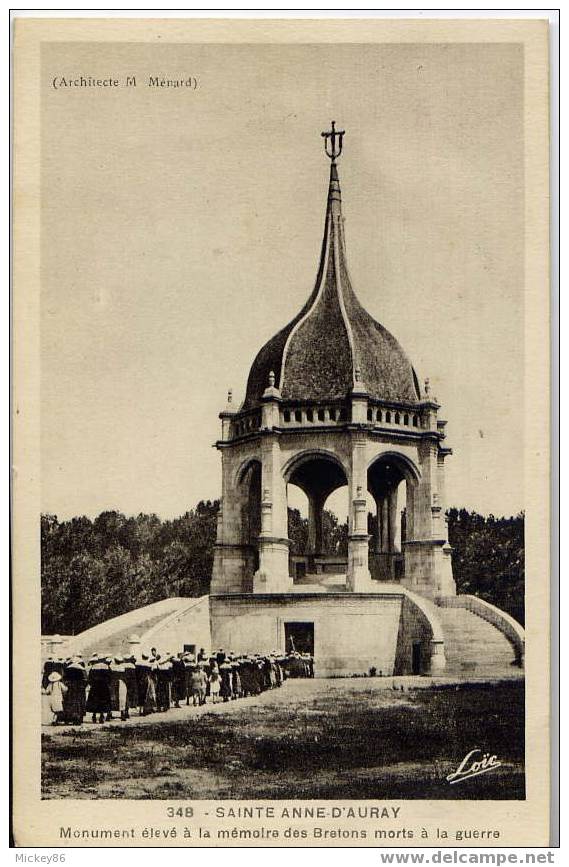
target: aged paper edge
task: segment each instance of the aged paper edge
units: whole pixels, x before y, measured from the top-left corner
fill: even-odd
[[[525,802],[444,801],[389,802],[404,806],[406,818],[416,826],[433,827],[443,812],[448,825],[502,829],[500,846],[547,845],[549,821],[549,714],[550,700],[549,633],[550,491],[549,421],[550,417],[549,311],[548,21],[500,20],[307,20],[69,19],[25,19],[15,21],[14,60],[14,96],[13,361],[13,568],[14,798],[13,831],[16,845],[67,845],[56,834],[64,811],[66,824],[104,826],[112,812],[113,826],[164,824],[167,801],[42,801],[40,795],[40,708],[37,699],[37,674],[40,664],[39,516],[40,512],[39,417],[40,364],[39,349],[39,252],[40,140],[39,117],[40,46],[43,41],[236,43],[431,42],[522,42],[525,56],[525,340],[526,642],[526,767],[527,797]],[[225,802],[200,801],[193,804],[200,812]],[[338,846],[353,846],[355,841],[339,842]],[[111,845],[125,845],[129,842],[113,841]],[[208,827],[203,814],[199,824]]]

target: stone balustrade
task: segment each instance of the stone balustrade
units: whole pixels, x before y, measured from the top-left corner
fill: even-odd
[[[424,427],[424,423],[420,412],[401,408],[368,404],[367,415],[367,421],[375,425],[383,427],[399,427],[420,429]]]
[[[240,415],[233,420],[231,428],[232,440],[258,431],[261,427],[262,415],[260,410],[255,410],[255,411]]]
[[[336,425],[341,425],[351,421],[351,408],[342,403],[336,405],[280,406],[278,411],[279,425],[284,429],[304,427],[314,427]],[[393,406],[368,402],[366,415],[367,423],[381,428],[406,429],[419,431],[428,428],[428,423],[420,408]],[[258,431],[262,426],[262,415],[259,409],[235,416],[231,424],[231,438],[236,439]],[[436,425],[438,430],[442,434],[445,422],[441,422]]]
[[[283,427],[330,425],[345,423],[349,420],[349,414],[346,406],[313,406],[302,407],[287,407],[281,408],[280,415],[280,422]]]

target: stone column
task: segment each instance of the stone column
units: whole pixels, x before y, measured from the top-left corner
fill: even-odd
[[[323,529],[322,525],[323,519],[323,500],[321,496],[308,494],[309,513],[308,518],[308,553],[317,556],[322,554],[323,536]]]
[[[406,540],[414,538],[414,520],[415,498],[415,487],[413,483],[407,480],[406,485]]]
[[[434,562],[432,496],[436,488],[436,457],[437,441],[428,439],[422,441],[418,448],[418,459],[421,476],[413,491],[410,503],[408,500],[408,513],[412,512],[412,529],[408,526],[407,540],[404,547],[405,555],[405,577],[402,583],[414,591],[429,597],[434,596]]]
[[[407,511],[406,507],[401,510],[399,517],[400,521],[400,528],[401,545],[402,547],[407,537],[407,521],[406,519],[407,515]]]
[[[348,563],[347,588],[353,592],[368,592],[374,588],[369,569],[369,537],[367,525],[367,502],[366,498],[367,484],[366,441],[364,436],[355,434],[352,439],[352,464],[349,482],[350,512],[348,547]]]
[[[422,595],[435,598],[455,594],[455,586],[452,577],[451,550],[447,540],[446,524],[444,520],[444,507],[441,501],[439,489],[440,472],[439,459],[439,444],[437,439],[430,438],[423,441],[419,448],[419,458],[421,477],[413,492],[413,528],[405,544],[405,585]]]
[[[388,509],[388,549],[390,553],[396,552],[396,541],[395,543],[397,520],[398,492],[397,487],[390,489],[387,501]]]
[[[376,554],[381,553],[382,549],[382,500],[378,497],[374,497],[376,508],[375,534],[374,543],[374,550]]]
[[[236,484],[234,478],[239,458],[243,460],[243,454],[237,455],[230,444],[222,446],[218,444],[221,449],[222,471],[222,494],[217,523],[217,533],[212,574],[211,593],[243,593],[246,568],[246,553],[243,543],[242,485]]]
[[[381,552],[386,554],[389,550],[389,519],[388,496],[383,496],[380,501],[381,513],[381,529],[382,533],[381,538]]]
[[[431,539],[433,534],[433,525],[431,508],[432,504],[433,493],[437,493],[437,476],[436,465],[437,441],[427,440],[421,444],[419,454],[421,477],[415,493],[415,537],[424,540]]]
[[[254,577],[253,593],[265,593],[288,592],[292,587],[292,579],[289,575],[289,548],[286,485],[282,475],[279,443],[277,434],[264,434],[262,442],[262,497],[261,508],[262,524],[259,539],[259,568]]]
[[[456,584],[453,577],[452,566],[452,549],[448,540],[448,523],[446,517],[446,507],[445,480],[444,465],[445,457],[450,453],[450,449],[439,448],[437,455],[437,471],[438,505],[439,509],[437,526],[435,535],[445,540],[444,544],[437,550],[435,555],[437,576],[437,595],[444,596],[456,596]]]

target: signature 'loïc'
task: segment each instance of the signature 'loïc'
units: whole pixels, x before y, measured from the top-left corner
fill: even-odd
[[[447,781],[451,784],[457,783],[478,775],[491,771],[501,766],[501,763],[496,756],[489,753],[484,753],[480,748],[474,748],[464,758],[458,768],[446,777]],[[474,758],[477,756],[481,756],[481,758]]]

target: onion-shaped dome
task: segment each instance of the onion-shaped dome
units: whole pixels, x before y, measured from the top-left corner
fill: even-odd
[[[372,398],[393,402],[416,402],[420,400],[420,390],[414,369],[397,340],[361,306],[353,290],[347,270],[340,188],[336,163],[332,159],[324,235],[319,268],[315,286],[305,305],[293,320],[264,345],[255,358],[249,374],[244,410],[258,404],[267,386],[271,372],[275,373],[275,384],[284,400],[299,401],[324,401],[345,398],[356,384]]]

